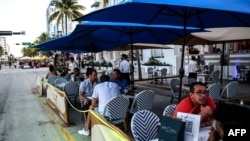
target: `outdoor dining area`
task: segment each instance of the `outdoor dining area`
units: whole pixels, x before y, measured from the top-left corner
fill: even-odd
[[[194,76],[185,76],[185,49],[187,45],[186,35],[194,35],[193,32],[210,32],[211,28],[223,28],[240,27],[246,30],[250,27],[250,5],[249,1],[241,0],[236,1],[230,0],[226,2],[222,0],[212,0],[203,3],[193,0],[188,1],[180,0],[171,1],[169,0],[129,0],[116,5],[93,12],[74,20],[82,22],[76,26],[75,30],[70,34],[60,38],[43,43],[37,46],[42,50],[80,50],[86,52],[99,52],[112,49],[117,47],[131,45],[131,58],[133,58],[134,43],[146,43],[169,44],[178,39],[182,39],[179,58],[179,74],[164,81],[167,71],[166,69],[148,68],[147,73],[149,84],[154,83],[152,87],[141,89],[134,89],[132,95],[127,93],[110,100],[105,108],[109,109],[109,120],[104,122],[110,123],[115,125],[119,123],[123,124],[122,130],[116,128],[111,130],[117,133],[121,140],[167,140],[169,136],[162,136],[158,129],[165,133],[166,123],[162,121],[168,117],[173,117],[181,102],[181,100],[194,93],[211,98],[211,101],[217,104],[221,102],[242,105],[248,101],[238,96],[238,92],[239,83],[237,80],[227,81],[222,80],[224,72],[222,62],[219,70],[215,68],[210,73],[204,72],[194,74]],[[179,135],[186,140],[191,141],[204,141],[209,138],[212,127],[216,129],[215,121],[208,126],[201,121],[201,114],[190,114],[193,110],[189,113],[184,113],[176,114],[185,121],[182,125],[183,132]],[[79,83],[69,86],[72,92],[66,88],[71,82],[65,78],[56,78],[48,77],[48,88],[47,92],[49,99],[53,106],[58,104],[59,97],[63,100],[64,108],[68,109],[65,100],[70,99],[67,103],[77,100]],[[157,94],[153,89],[160,81],[163,87],[170,88],[164,92],[170,94],[170,100],[159,106],[166,110],[161,111],[162,115],[157,115],[152,111],[154,100]],[[240,33],[235,36],[228,38],[213,37],[205,38],[213,43],[223,43],[222,51],[220,56],[221,60],[224,56],[225,42],[232,42],[240,40],[246,40],[250,37],[242,37]],[[201,82],[209,86],[201,92],[192,92],[188,86],[192,86],[196,82]],[[105,129],[100,128],[98,133],[93,125],[91,138],[95,139],[98,134],[103,134],[103,141],[110,134],[106,134]],[[239,78],[243,80],[248,77],[248,68],[237,68]],[[137,55],[137,59],[132,59],[130,64],[134,65],[133,61],[138,60],[140,55]],[[123,136],[129,128],[130,127],[130,135]],[[64,112],[66,110],[60,107],[58,109]],[[227,137],[225,136],[219,138],[222,139]],[[73,108],[75,104],[70,104]],[[133,66],[131,71],[134,72]],[[185,124],[191,126],[183,126]],[[123,133],[121,137],[119,133]],[[67,116],[67,114],[61,114]]]

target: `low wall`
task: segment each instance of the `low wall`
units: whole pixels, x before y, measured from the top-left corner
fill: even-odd
[[[69,117],[68,109],[68,105],[65,92],[62,91],[58,89],[52,85],[48,83],[46,83],[47,100],[48,105],[58,113],[61,118],[64,122],[64,123],[68,125],[70,124]]]

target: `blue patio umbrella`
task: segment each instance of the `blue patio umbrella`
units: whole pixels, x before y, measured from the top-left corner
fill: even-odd
[[[41,48],[46,49],[44,48],[57,50],[70,49],[77,49],[89,52],[96,52],[111,49],[118,46],[124,46],[130,44],[133,52],[133,43],[150,43],[165,44],[170,43],[171,40],[176,39],[182,37],[183,31],[183,26],[159,25],[154,25],[133,23],[111,22],[94,22],[85,22],[81,24],[78,24],[74,31],[68,36],[63,37],[59,39],[45,43],[40,45]],[[187,27],[187,33],[196,32],[201,30],[191,27]],[[133,65],[133,58],[132,63]]]
[[[184,75],[184,69],[183,67],[184,59],[185,35],[187,34],[185,28],[187,26],[197,27],[202,29],[206,28],[217,27],[250,27],[250,1],[248,0],[188,0],[128,0],[117,5],[95,11],[77,19],[77,21],[98,21],[121,22],[133,22],[147,24],[165,24],[182,26],[184,27],[183,34],[183,42],[181,62],[180,73],[180,86],[182,85],[182,78]],[[181,86],[180,88],[179,102],[181,99]]]
[[[90,22],[85,22],[81,24],[78,24],[74,31],[72,32],[70,41],[68,42],[71,42],[75,44],[81,44],[83,39],[88,36],[92,36],[96,38],[101,39],[110,44],[114,45],[113,47],[111,46],[105,49],[106,50],[113,48],[117,46],[124,46],[130,44],[132,52],[133,52],[133,43],[150,43],[165,44],[169,43],[173,40],[182,37],[183,33],[183,26],[159,25],[142,24],[134,23],[112,22],[100,22],[88,21]],[[187,33],[196,32],[194,31],[199,31],[199,28],[187,27]],[[141,79],[141,75],[140,66],[138,67],[139,71],[139,79]],[[131,61],[133,65],[133,58]],[[132,68],[132,73],[133,71],[133,66]],[[132,81],[133,79],[133,74],[132,76]],[[132,82],[132,86],[133,88],[133,84]]]

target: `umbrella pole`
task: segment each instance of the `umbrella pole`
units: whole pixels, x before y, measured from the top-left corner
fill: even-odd
[[[224,59],[224,54],[225,46],[225,42],[223,42],[222,51],[220,61],[221,59],[220,63],[221,67],[220,80],[221,86],[223,84],[222,79],[223,81],[223,68],[224,64],[223,64],[225,60]]]
[[[131,81],[130,79],[132,86],[132,90],[134,90],[134,70],[133,57],[133,34],[131,31],[130,38],[131,52],[131,65],[132,63],[131,67],[131,71],[132,75],[131,76]]]
[[[137,48],[136,53],[137,53],[136,57],[137,55],[138,66],[138,70],[139,80],[143,79],[142,78],[141,67],[140,59],[139,50]]]
[[[183,35],[184,35],[182,47],[181,61],[181,65],[179,71],[180,78],[179,91],[178,104],[181,100],[182,90],[182,80],[184,76],[185,71],[184,68],[184,59],[185,49],[186,35],[186,24],[187,20],[185,16],[184,19],[184,26]]]

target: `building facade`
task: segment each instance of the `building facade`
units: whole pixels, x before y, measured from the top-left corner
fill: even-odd
[[[6,38],[4,37],[0,37],[0,48],[1,46],[3,50],[3,54],[4,55],[0,56],[0,60],[3,61],[7,61],[8,59],[8,55],[10,55],[10,48],[8,44],[6,42]]]

